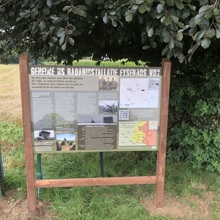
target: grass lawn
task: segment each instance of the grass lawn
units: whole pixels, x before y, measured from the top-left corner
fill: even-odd
[[[72,220],[169,220],[173,219],[192,220],[220,220],[220,175],[201,170],[193,170],[190,164],[186,162],[181,162],[167,161],[166,169],[165,202],[165,207],[161,209],[155,209],[154,201],[155,195],[155,185],[149,185],[116,186],[106,187],[84,187],[62,188],[40,189],[38,192],[38,209],[35,215],[27,214],[25,171],[24,159],[23,140],[19,78],[19,65],[0,65],[0,145],[2,149],[3,161],[5,175],[4,179],[5,183],[5,197],[0,200],[0,219],[22,219],[26,220],[47,219]],[[99,157],[99,153],[85,153],[73,154],[42,154],[42,169],[44,178],[66,178],[89,177],[100,177]],[[156,165],[156,154],[153,152],[119,152],[115,153],[104,153],[105,171],[105,176],[124,176],[147,175],[155,175]]]

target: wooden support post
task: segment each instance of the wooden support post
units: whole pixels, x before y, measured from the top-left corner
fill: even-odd
[[[23,125],[24,137],[24,146],[25,156],[26,174],[27,192],[28,208],[29,212],[33,212],[32,213],[36,211],[36,199],[35,178],[34,157],[32,145],[31,120],[30,100],[29,87],[28,66],[28,57],[25,55],[21,55],[19,59],[20,75],[21,94],[22,104]]]
[[[64,187],[83,186],[104,186],[109,185],[107,186],[114,185],[124,185],[143,184],[156,184],[156,176],[138,176],[134,177],[116,177],[96,178],[89,178],[61,179],[56,179],[38,180],[36,181],[35,186],[39,188],[45,188],[60,187]]]
[[[162,61],[163,74],[162,79],[162,89],[161,98],[160,125],[160,132],[159,145],[157,157],[157,169],[156,174],[157,178],[156,187],[156,207],[161,209],[164,205],[164,193],[165,173],[166,149],[167,136],[168,120],[168,115],[169,95],[170,82],[171,68],[171,63],[169,59],[165,58]]]

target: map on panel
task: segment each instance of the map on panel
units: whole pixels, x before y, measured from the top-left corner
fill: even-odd
[[[156,121],[141,121],[137,122],[130,122],[125,123],[123,122],[119,123],[119,133],[120,131],[119,138],[119,145],[122,146],[138,146],[142,145],[143,146],[156,146],[157,142],[157,130],[158,122]]]
[[[120,107],[123,108],[158,108],[159,90],[159,79],[139,78],[121,78],[120,85]]]

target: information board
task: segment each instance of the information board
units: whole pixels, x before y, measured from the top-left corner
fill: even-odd
[[[145,68],[97,67],[50,66],[39,65],[29,65],[29,83],[31,114],[33,145],[35,153],[58,152],[128,151],[142,151],[157,150],[159,142],[160,111],[162,76],[162,67],[156,67]]]
[[[25,163],[26,171],[27,193],[28,208],[29,212],[36,212],[37,205],[36,194],[36,188],[70,187],[79,186],[98,186],[156,184],[155,203],[157,208],[163,208],[164,202],[165,164],[168,121],[169,91],[170,86],[171,64],[170,60],[166,58],[162,58],[162,73],[160,68],[113,68],[77,67],[45,66],[29,66],[28,55],[21,55],[19,59],[21,94],[23,123]],[[58,152],[97,151],[97,145],[102,151],[143,150],[157,150],[156,176],[137,176],[81,178],[55,179],[44,179],[36,180],[34,153],[43,152]],[[150,145],[148,140],[153,140],[147,136],[149,131],[156,131],[156,145]],[[88,137],[94,141],[94,147],[88,150],[86,147]],[[108,82],[113,78],[116,82],[112,88]],[[134,136],[122,132],[123,127],[126,133],[133,131]],[[103,107],[103,101],[112,101]],[[100,117],[104,117],[99,122],[95,116]],[[135,122],[138,126],[128,126]],[[91,121],[85,119],[92,116]],[[72,140],[75,146],[71,149],[69,147],[73,145]],[[141,96],[143,91],[146,96]],[[110,111],[106,110],[110,105]],[[110,144],[113,148],[107,148]],[[111,110],[115,106],[116,110]],[[109,140],[104,143],[104,139]],[[137,95],[134,99],[135,92]],[[48,120],[46,123],[43,119]],[[60,120],[58,116],[62,116]],[[89,94],[91,94],[91,101]],[[62,97],[64,101],[59,98]]]

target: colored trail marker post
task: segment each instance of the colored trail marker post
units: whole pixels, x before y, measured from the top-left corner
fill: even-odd
[[[162,63],[162,67],[145,67],[141,68],[127,67],[87,67],[28,65],[28,56],[22,55],[20,58],[20,70],[24,135],[25,158],[27,179],[27,189],[28,209],[31,213],[36,211],[36,188],[115,185],[142,184],[156,184],[156,207],[162,207],[164,200],[164,189],[166,148],[169,93],[171,62],[167,59],[163,59]],[[58,153],[99,152],[102,157],[104,152],[119,152],[122,151],[158,151],[156,176],[111,177],[89,178],[54,179],[35,179],[34,154],[40,155],[43,153]],[[100,156],[100,164],[104,164],[102,162]],[[104,169],[101,175],[104,175]]]

